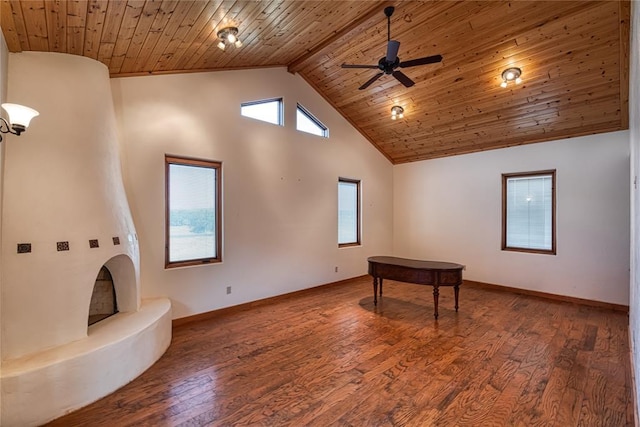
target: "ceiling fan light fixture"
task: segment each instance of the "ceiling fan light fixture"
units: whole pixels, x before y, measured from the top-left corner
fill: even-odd
[[[391,118],[392,120],[401,119],[404,117],[404,111],[403,107],[396,105],[391,108]]]
[[[220,40],[217,45],[220,49],[224,51],[227,45],[233,45],[237,48],[241,47],[242,43],[238,37],[238,27],[226,27],[221,29],[217,33],[217,35]]]
[[[516,67],[512,67],[504,70],[501,75],[502,81],[500,85],[502,88],[506,88],[509,83],[520,84],[522,81],[521,77],[522,73],[521,69]]]

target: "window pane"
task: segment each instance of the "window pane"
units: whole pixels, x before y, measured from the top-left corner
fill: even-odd
[[[553,173],[527,176],[512,176],[506,178],[505,204],[506,208],[506,226],[505,247],[510,248],[516,248],[549,251],[554,251],[553,242],[553,203]]]
[[[278,125],[282,125],[282,99],[273,99],[275,100],[270,100],[251,102],[241,104],[241,115],[247,117],[267,122]]]
[[[355,244],[359,243],[359,228],[358,224],[359,220],[358,199],[359,182],[345,181],[340,179],[338,187],[338,244]]]
[[[218,211],[219,175],[218,177],[220,163],[200,161],[195,164],[188,164],[188,160],[178,163],[176,158],[167,158],[168,188],[168,227],[167,258],[166,265],[188,261],[211,262],[220,260],[219,248]]]
[[[296,129],[304,132],[324,137],[328,137],[328,129],[324,125],[301,106],[298,103],[297,110]]]

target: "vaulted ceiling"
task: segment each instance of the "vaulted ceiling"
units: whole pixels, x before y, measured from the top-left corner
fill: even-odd
[[[393,163],[401,163],[628,128],[629,1],[399,1],[277,0],[273,1],[135,0],[0,0],[0,24],[10,52],[45,51],[69,53],[93,58],[105,63],[113,77],[134,75],[281,66],[301,75],[312,86]],[[398,56],[404,60],[440,54],[443,62],[402,69],[416,84],[408,89],[391,75],[384,75],[364,90],[357,89],[379,71],[372,69],[342,69],[341,63],[374,64],[387,53],[387,22],[382,9],[391,4],[396,8],[391,20],[391,38],[401,42]],[[218,48],[217,30],[228,26],[238,27],[243,47]],[[502,70],[513,66],[522,69],[522,84],[500,88]],[[390,121],[391,106],[400,104],[405,112],[403,119]]]

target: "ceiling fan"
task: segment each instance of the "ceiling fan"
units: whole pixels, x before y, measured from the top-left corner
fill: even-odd
[[[414,86],[415,82],[396,68],[404,68],[441,62],[442,56],[436,55],[405,61],[401,61],[397,55],[399,50],[400,42],[395,40],[391,40],[390,35],[390,19],[395,9],[392,5],[384,9],[384,14],[386,15],[388,23],[388,39],[386,56],[381,58],[377,65],[364,65],[342,64],[341,68],[353,68],[376,69],[381,71],[359,87],[359,91],[365,89],[385,74],[390,74],[406,87]]]

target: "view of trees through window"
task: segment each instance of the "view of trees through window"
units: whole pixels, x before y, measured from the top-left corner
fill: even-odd
[[[197,262],[212,262],[220,260],[219,221],[219,207],[220,181],[219,177],[220,163],[208,161],[186,159],[167,156],[167,248],[166,262],[168,266],[189,264]]]

